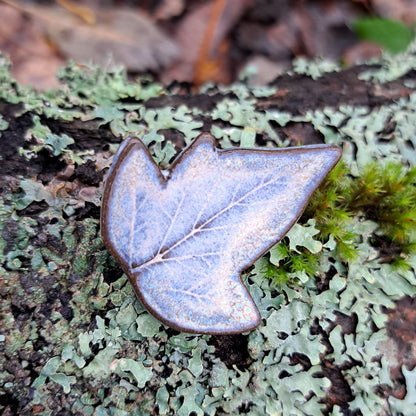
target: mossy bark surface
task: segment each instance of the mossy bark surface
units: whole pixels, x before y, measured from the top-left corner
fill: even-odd
[[[343,149],[344,174],[355,184],[371,163],[394,161],[407,176],[416,162],[416,57],[412,48],[404,55],[383,58],[380,62],[341,70],[322,61],[296,63],[291,74],[284,75],[266,87],[248,87],[244,81],[228,86],[208,85],[196,90],[182,83],[164,87],[145,78],[129,83],[123,70],[108,73],[98,68],[82,69],[72,64],[59,73],[63,89],[41,93],[18,85],[10,78],[7,60],[0,58],[0,288],[0,408],[4,414],[154,415],[299,414],[410,414],[416,412],[415,379],[416,354],[414,349],[416,284],[415,229],[411,217],[400,238],[373,209],[348,207],[347,220],[338,222],[338,228],[325,228],[333,218],[320,218],[317,199],[285,240],[256,262],[243,278],[262,315],[262,326],[247,334],[224,336],[192,335],[178,332],[162,325],[141,306],[119,265],[106,252],[99,233],[100,200],[105,177],[119,143],[130,134],[141,138],[161,167],[168,167],[176,155],[201,132],[211,132],[221,147],[270,147],[320,143],[334,143]],[[395,204],[407,212],[415,211],[414,181],[401,179],[408,193],[387,205],[394,214]],[[334,202],[353,193],[339,186]],[[395,257],[403,260],[397,268],[394,263]]]

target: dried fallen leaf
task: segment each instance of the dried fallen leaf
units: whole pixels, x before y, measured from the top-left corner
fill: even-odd
[[[181,155],[169,170],[161,171],[153,160],[144,144],[136,138],[129,139],[122,144],[107,179],[102,204],[101,228],[106,246],[122,265],[143,304],[160,320],[174,328],[188,332],[218,334],[238,333],[253,329],[260,324],[260,315],[240,278],[240,273],[282,237],[298,219],[313,192],[340,157],[340,150],[333,146],[324,145],[286,149],[239,149],[219,150],[214,147],[214,138],[208,134],[201,134]]]
[[[402,0],[397,0],[393,2],[386,0],[372,0],[372,5],[376,13],[380,16],[400,21],[409,25],[415,24],[416,20],[416,4],[414,1]]]
[[[57,3],[70,12],[77,16],[81,19],[87,23],[92,25],[96,23],[96,20],[94,12],[89,8],[86,6],[77,4],[71,0],[56,0]]]
[[[124,64],[129,70],[134,71],[156,70],[169,64],[177,57],[177,46],[155,26],[151,21],[131,10],[121,8],[110,10],[101,10],[96,12],[97,25],[90,25],[77,21],[71,26],[58,24],[62,22],[57,19],[56,24],[48,24],[48,33],[59,49],[64,55],[82,63],[93,63],[106,66],[110,57],[115,64]]]
[[[349,23],[361,15],[361,9],[353,2],[302,2],[301,7],[295,8],[288,18],[290,24],[295,25],[299,31],[301,42],[300,46],[304,51],[307,56],[321,56],[332,59],[337,60],[346,48],[356,43],[356,38],[354,34],[348,27]]]
[[[359,64],[375,58],[380,58],[382,54],[382,48],[377,44],[366,41],[363,41],[359,43],[348,48],[345,52],[342,58],[346,65],[350,66]]]
[[[122,8],[95,11],[96,24],[87,24],[71,13],[60,7],[46,7],[35,5],[26,5],[10,2],[18,10],[36,20],[38,26],[46,32],[51,42],[63,56],[73,59],[80,63],[92,63],[104,66],[113,63],[117,65],[125,65],[130,71],[137,71],[156,70],[170,64],[177,56],[178,52],[175,43],[160,31],[151,21],[132,9]]]
[[[227,37],[238,21],[252,0],[246,0],[237,2],[219,0],[206,3],[201,2],[183,17],[176,27],[174,38],[181,51],[179,59],[161,75],[163,82],[168,83],[174,80],[182,81],[193,80],[198,84],[209,81],[225,83],[230,81],[231,68],[227,54],[228,48],[228,42]]]
[[[159,20],[167,20],[182,14],[185,8],[185,4],[184,0],[169,0],[165,1],[162,1],[162,3],[158,5],[155,14],[155,18]]]
[[[27,17],[24,11],[6,4],[0,4],[0,14],[1,18],[0,33],[0,49],[3,54],[9,55],[13,65],[12,69],[13,75],[22,85],[31,85],[39,89],[43,89],[60,86],[55,76],[59,68],[64,64],[64,60],[57,56],[55,51],[51,48],[42,32],[31,18]]]

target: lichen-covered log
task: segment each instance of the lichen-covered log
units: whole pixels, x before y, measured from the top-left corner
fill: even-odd
[[[86,69],[71,65],[60,72],[61,90],[41,93],[19,86],[9,76],[7,59],[0,58],[0,296],[0,408],[4,414],[160,415],[293,414],[408,414],[416,412],[415,379],[416,356],[411,343],[415,336],[416,248],[416,85],[414,81],[416,58],[414,45],[406,54],[384,58],[380,62],[342,70],[329,62],[296,60],[292,71],[266,87],[249,88],[244,80],[227,87],[208,85],[196,91],[188,85],[174,84],[165,88],[147,78],[128,83],[123,70],[107,73],[98,68]],[[169,329],[150,316],[138,300],[121,269],[103,247],[99,231],[100,201],[104,177],[121,140],[129,135],[140,136],[159,165],[167,167],[180,150],[201,132],[210,132],[222,147],[270,147],[329,142],[343,148],[343,161],[315,195],[301,219],[284,240],[256,262],[244,275],[245,282],[262,316],[262,326],[248,334],[228,336],[189,335]]]

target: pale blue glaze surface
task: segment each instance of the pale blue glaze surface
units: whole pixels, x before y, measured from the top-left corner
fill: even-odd
[[[102,227],[105,244],[122,264],[143,303],[155,316],[174,328],[197,333],[234,333],[247,331],[259,325],[260,317],[256,307],[240,279],[240,273],[273,245],[281,239],[301,214],[312,193],[340,157],[340,150],[332,146],[315,146],[270,150],[248,149],[217,150],[213,138],[206,134],[201,136],[183,153],[165,178],[154,163],[145,146],[137,139],[128,139],[120,150],[107,181],[102,210]]]

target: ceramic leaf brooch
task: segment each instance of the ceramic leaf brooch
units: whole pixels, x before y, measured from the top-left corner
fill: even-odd
[[[138,138],[130,138],[122,142],[106,180],[102,204],[101,227],[105,245],[122,266],[142,303],[157,318],[172,328],[187,332],[213,334],[231,334],[252,330],[260,324],[261,317],[240,276],[242,272],[283,237],[300,216],[314,191],[340,158],[340,149],[330,145],[322,145],[277,149],[234,149],[220,150],[215,147],[215,139],[209,134],[202,134],[180,154],[169,170],[162,170],[156,165],[144,144]]]

